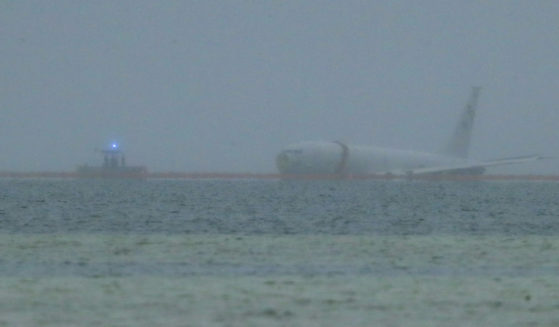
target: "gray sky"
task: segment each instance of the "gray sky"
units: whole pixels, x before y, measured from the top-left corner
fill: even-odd
[[[49,1],[1,0],[0,11],[0,170],[73,170],[80,163],[98,164],[101,158],[93,151],[117,140],[126,152],[129,164],[144,164],[152,171],[224,171],[275,172],[274,156],[287,144],[303,140],[342,140],[347,142],[433,151],[440,149],[450,135],[472,85],[483,85],[470,156],[481,159],[528,154],[559,155],[559,1],[112,1]],[[559,162],[548,162],[513,168],[517,171],[559,173]]]

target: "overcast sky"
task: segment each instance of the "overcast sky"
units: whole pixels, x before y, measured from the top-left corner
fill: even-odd
[[[435,151],[446,144],[473,85],[483,86],[470,153],[473,158],[486,159],[527,154],[559,155],[559,1],[170,1],[108,0],[86,1],[49,1],[1,0],[0,9],[0,170],[73,170],[80,163],[101,164],[101,158],[93,149],[106,147],[112,140],[120,142],[130,164],[144,164],[152,171],[196,171],[275,172],[275,156],[285,145],[302,140],[341,140],[350,143]],[[559,162],[545,162],[515,169],[559,174]]]

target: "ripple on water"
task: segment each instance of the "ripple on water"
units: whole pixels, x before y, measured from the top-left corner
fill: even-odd
[[[410,235],[453,234],[483,235],[490,234],[525,234],[556,235],[559,231],[559,204],[553,195],[559,193],[559,183],[513,182],[461,182],[327,181],[100,181],[93,180],[65,181],[25,181],[1,180],[3,202],[0,225],[3,231],[26,233],[79,232],[126,233],[149,233],[292,234]]]

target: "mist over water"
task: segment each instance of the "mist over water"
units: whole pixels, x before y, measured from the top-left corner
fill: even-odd
[[[555,156],[559,154],[552,141],[558,139],[558,81],[559,24],[559,6],[555,1],[527,2],[379,2],[349,1],[339,2],[307,1],[256,2],[166,1],[133,0],[81,2],[65,1],[1,1],[0,6],[0,37],[3,43],[0,64],[0,150],[0,171],[72,171],[80,164],[98,165],[102,162],[94,149],[101,149],[116,141],[120,143],[130,165],[146,165],[150,171],[275,172],[274,157],[287,144],[307,140],[321,140],[434,152],[443,147],[448,141],[472,86],[483,86],[472,139],[471,158],[481,160],[532,154]],[[511,172],[559,174],[557,163],[541,162],[509,168]]]
[[[177,1],[127,0],[65,1],[0,1],[0,172],[71,172],[79,165],[101,166],[103,161],[101,150],[113,143],[121,145],[128,166],[145,165],[150,172],[223,172],[274,173],[276,155],[288,144],[308,140],[340,141],[349,144],[437,152],[447,143],[472,86],[483,86],[473,129],[469,158],[483,160],[534,154],[558,158],[559,84],[559,1],[520,2],[478,1]],[[318,181],[192,180],[73,180],[0,178],[0,326],[508,326],[559,326],[559,184],[541,182]],[[556,160],[544,160],[522,165],[489,168],[488,174],[559,174]]]

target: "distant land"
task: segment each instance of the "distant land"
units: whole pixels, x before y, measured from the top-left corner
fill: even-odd
[[[53,171],[21,172],[0,171],[0,178],[29,179],[40,179],[44,178],[63,179],[90,179],[94,178],[105,179],[212,179],[286,179],[309,180],[425,180],[432,181],[436,180],[451,181],[497,181],[501,180],[536,181],[559,181],[559,175],[518,174],[498,174],[476,175],[457,175],[451,174],[429,175],[419,175],[403,176],[371,174],[363,175],[291,175],[272,173],[238,173],[216,172],[146,172],[140,175],[135,174],[116,176],[83,176],[76,172],[57,172]]]

